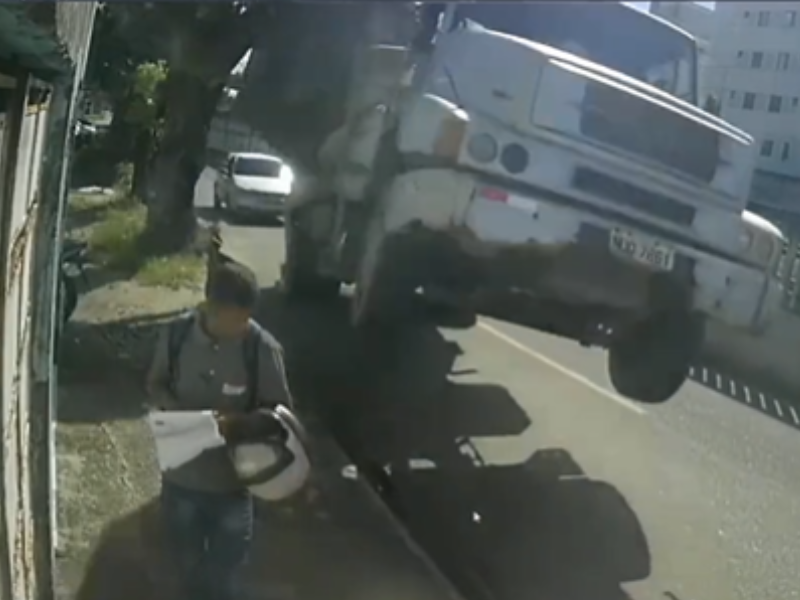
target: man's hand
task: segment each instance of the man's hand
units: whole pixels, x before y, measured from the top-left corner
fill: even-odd
[[[239,413],[235,412],[225,413],[219,413],[215,415],[220,434],[230,443],[234,443],[246,441],[258,441],[270,438],[286,439],[287,433],[279,419],[271,414],[258,411],[253,413]]]

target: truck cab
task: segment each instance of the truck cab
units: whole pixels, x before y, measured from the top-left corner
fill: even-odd
[[[610,380],[619,393],[644,402],[664,402],[682,386],[702,341],[705,321],[715,319],[752,332],[761,331],[774,313],[780,290],[772,275],[783,240],[778,228],[744,210],[755,165],[753,138],[697,106],[696,47],[690,36],[660,20],[620,4],[494,3],[455,4],[444,11],[432,43],[420,57],[399,48],[376,48],[357,72],[346,122],[325,141],[319,154],[323,170],[315,192],[288,203],[286,289],[338,290],[339,282],[354,283],[353,324],[402,323],[402,308],[421,290],[456,305],[608,348]]]

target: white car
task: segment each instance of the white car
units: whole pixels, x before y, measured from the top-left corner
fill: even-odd
[[[291,192],[294,177],[291,168],[278,157],[260,153],[237,152],[229,155],[224,168],[219,173],[214,186],[214,208],[219,209],[225,208],[237,214],[274,217],[283,215],[285,200]]]

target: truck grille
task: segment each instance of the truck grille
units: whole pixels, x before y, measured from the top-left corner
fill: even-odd
[[[620,180],[587,168],[577,168],[573,178],[573,184],[576,189],[598,196],[614,204],[626,206],[661,219],[682,225],[691,225],[694,219],[696,210],[692,207],[660,194],[649,191]]]
[[[683,118],[669,110],[635,95],[626,93],[613,87],[588,81],[583,104],[580,128],[582,134],[603,143],[652,160],[708,183],[713,179],[718,164],[718,133],[690,119]]]

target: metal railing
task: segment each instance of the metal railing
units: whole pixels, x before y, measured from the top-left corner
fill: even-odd
[[[800,274],[800,234],[791,235],[787,235],[787,241],[783,249],[782,255],[777,264],[776,269],[776,275],[782,283],[783,287],[783,306],[785,309],[795,313],[800,314]]]

